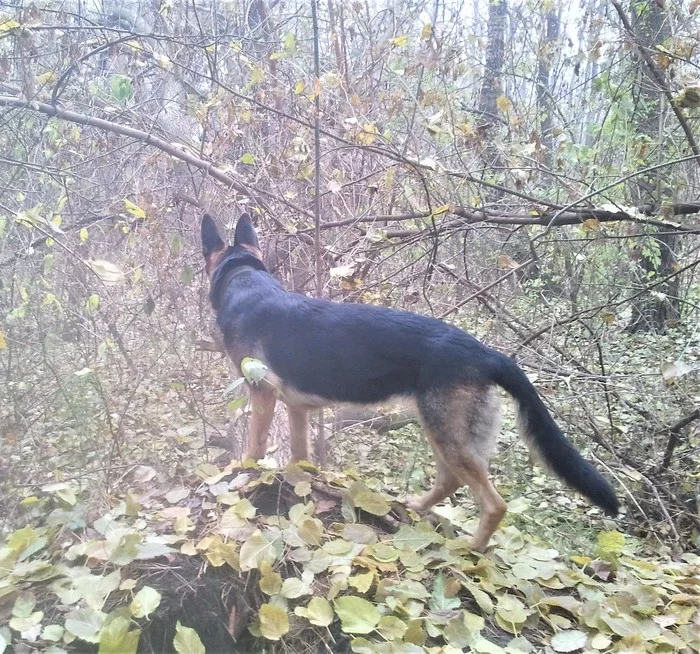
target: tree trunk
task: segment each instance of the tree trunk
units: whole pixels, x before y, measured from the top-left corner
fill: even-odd
[[[552,8],[545,13],[544,20],[544,37],[541,42],[538,53],[537,99],[540,139],[543,149],[543,153],[540,159],[548,169],[552,169],[554,144],[552,129],[552,90],[550,84],[551,65],[559,35],[560,20],[558,10]],[[551,177],[547,176],[546,180],[551,180]]]
[[[503,93],[503,85],[502,81],[504,62],[506,17],[507,13],[507,0],[493,0],[489,5],[486,56],[484,74],[481,86],[479,108],[485,119],[495,127],[499,112],[497,100]],[[482,155],[486,166],[493,168],[501,168],[503,164],[500,152],[492,137],[495,131],[493,128]]]
[[[655,150],[648,149],[652,143],[664,143],[661,134],[664,127],[665,100],[646,65],[640,56],[637,81],[638,111],[637,125],[639,166],[643,168],[661,162],[666,152],[658,146]],[[641,295],[632,307],[632,318],[626,329],[631,333],[642,331],[663,332],[668,324],[679,319],[678,289],[679,277],[674,277],[671,281]],[[649,243],[642,247],[639,259],[640,279],[653,282],[672,273],[676,262],[677,235],[673,234],[651,234]],[[652,48],[670,35],[663,7],[651,0],[641,6],[635,6],[635,25],[637,41],[640,47]],[[667,184],[664,169],[659,169],[640,176],[632,186],[636,205],[648,204],[659,207],[673,199],[669,197],[672,191]]]

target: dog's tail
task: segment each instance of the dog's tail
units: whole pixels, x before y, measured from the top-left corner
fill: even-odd
[[[612,486],[589,462],[584,459],[558,427],[534,387],[525,374],[512,360],[500,354],[492,379],[517,401],[517,417],[518,431],[530,449],[552,471],[567,484],[599,506],[612,517],[618,513],[619,504]]]

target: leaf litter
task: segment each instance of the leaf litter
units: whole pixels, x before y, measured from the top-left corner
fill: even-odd
[[[596,552],[567,556],[510,524],[497,532],[486,555],[470,551],[467,534],[471,525],[462,512],[442,506],[437,526],[408,512],[392,498],[372,489],[355,474],[321,471],[310,464],[290,465],[285,470],[233,463],[222,469],[208,465],[176,492],[139,469],[132,480],[133,488],[106,513],[85,523],[79,499],[49,490],[55,508],[41,522],[13,531],[0,548],[0,651],[132,653],[137,652],[431,652],[448,654],[458,652],[700,652],[700,556],[688,553],[679,561],[640,559],[620,532],[600,532]]]

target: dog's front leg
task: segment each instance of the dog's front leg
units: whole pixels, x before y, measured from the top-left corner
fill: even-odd
[[[274,415],[274,411],[277,397],[276,390],[264,382],[258,385],[250,387],[251,413],[247,446],[243,459],[259,459],[265,457],[267,446],[267,437]]]
[[[290,427],[290,431],[291,441],[290,445],[291,453],[291,461],[296,462],[302,460],[310,460],[309,451],[309,408],[302,406],[291,406],[287,405]]]

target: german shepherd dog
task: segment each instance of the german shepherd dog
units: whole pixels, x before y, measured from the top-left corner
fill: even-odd
[[[518,431],[533,453],[560,478],[611,515],[617,515],[618,501],[610,484],[578,452],[559,429],[526,375],[511,359],[486,346],[463,331],[439,320],[383,307],[326,301],[286,291],[266,270],[250,215],[244,213],[237,222],[233,245],[226,246],[212,217],[204,215],[201,224],[201,238],[206,271],[210,281],[210,299],[228,356],[239,369],[246,356],[262,361],[268,369],[262,382],[249,385],[252,410],[245,458],[260,459],[266,454],[266,441],[278,397],[284,401],[289,411],[292,461],[309,460],[309,411],[335,403],[373,404],[395,397],[411,398],[436,458],[437,470],[434,486],[427,494],[406,504],[421,513],[467,484],[471,488],[480,507],[480,519],[471,547],[483,552],[505,513],[506,504],[489,480],[488,467],[500,426],[498,386],[506,390],[517,402]]]

